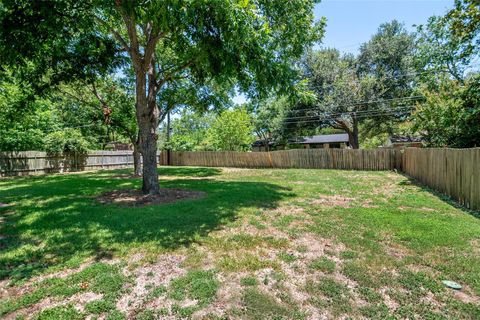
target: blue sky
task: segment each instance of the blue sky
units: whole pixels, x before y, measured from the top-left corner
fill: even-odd
[[[323,46],[330,47],[334,47],[344,52],[357,53],[360,44],[369,40],[372,35],[376,32],[380,24],[395,19],[403,23],[411,31],[415,30],[411,25],[425,23],[430,16],[435,15],[443,15],[448,9],[453,7],[454,0],[324,0],[315,6],[315,17],[319,19],[323,16],[327,18],[327,27],[323,42]]]
[[[407,29],[411,31],[415,30],[413,25],[424,24],[431,15],[443,15],[448,9],[453,7],[454,0],[324,0],[315,6],[315,12],[316,20],[323,16],[327,18],[327,25],[325,34],[322,42],[322,46],[329,47],[334,47],[342,51],[356,54],[361,43],[368,41],[382,23],[390,21],[394,19],[404,23]],[[246,101],[244,95],[239,95],[234,98],[235,103],[242,103]]]

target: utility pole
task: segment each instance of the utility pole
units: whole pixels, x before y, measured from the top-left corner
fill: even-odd
[[[167,165],[170,165],[171,161],[171,152],[169,144],[171,132],[170,123],[170,111],[168,111],[167,116],[167,135],[166,139],[167,145]]]

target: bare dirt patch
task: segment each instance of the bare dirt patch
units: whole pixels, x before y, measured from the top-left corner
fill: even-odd
[[[90,265],[93,262],[89,260],[81,264],[78,268],[66,269],[59,271],[38,276],[31,279],[26,282],[20,286],[10,286],[10,280],[8,279],[0,282],[0,299],[12,298],[20,296],[32,291],[37,284],[45,280],[55,278],[65,278],[75,273],[80,272]]]
[[[144,195],[141,190],[135,190],[129,189],[117,190],[104,193],[97,197],[97,201],[104,204],[116,204],[122,206],[132,207],[141,206],[154,205],[177,202],[177,201],[189,199],[198,199],[205,196],[205,192],[198,191],[179,189],[175,189],[161,189],[158,195]]]
[[[317,199],[313,199],[309,200],[309,203],[314,205],[318,205],[322,207],[335,207],[350,208],[351,206],[351,202],[355,201],[355,198],[346,197],[337,195],[330,196],[326,195],[319,195]]]
[[[153,288],[162,285],[167,286],[172,278],[178,277],[184,274],[185,270],[180,267],[185,258],[181,255],[169,254],[165,254],[159,258],[157,262],[153,264],[139,267],[132,272],[125,270],[126,274],[133,276],[135,280],[128,292],[117,301],[117,307],[121,312],[125,312],[130,316],[144,304],[144,299],[150,290],[147,288]]]
[[[374,201],[371,199],[367,199],[362,202],[362,207],[365,208],[379,208],[379,206],[374,204]]]
[[[98,294],[91,292],[86,292],[77,294],[63,300],[59,300],[51,297],[48,297],[33,305],[27,308],[21,309],[9,314],[2,319],[8,320],[12,320],[16,319],[25,318],[32,319],[31,314],[32,315],[43,310],[55,307],[68,305],[69,304],[73,304],[76,309],[83,312],[85,306],[87,303],[95,300],[99,300],[103,298],[103,294]]]
[[[466,292],[462,290],[462,291],[455,290],[451,290],[452,293],[455,299],[462,301],[463,303],[467,303],[476,304],[480,305],[480,298],[477,296],[473,294]]]

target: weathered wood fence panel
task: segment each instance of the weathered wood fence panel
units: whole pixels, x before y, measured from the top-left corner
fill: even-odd
[[[132,151],[94,151],[84,154],[52,155],[45,152],[33,151],[25,151],[21,152],[0,152],[0,176],[19,175],[25,175],[39,173],[56,173],[103,169],[125,168],[133,166],[133,156]]]
[[[392,149],[358,150],[342,149],[295,149],[291,150],[287,150],[267,152],[171,152],[170,159],[170,164],[180,166],[232,167],[255,168],[307,168],[330,169],[363,170],[391,170],[396,169],[401,170],[402,158],[400,150]]]
[[[480,148],[464,149],[433,148],[425,149],[410,148],[405,150],[403,157],[403,167],[406,174],[426,185],[448,196],[457,201],[465,207],[476,210],[480,210]]]

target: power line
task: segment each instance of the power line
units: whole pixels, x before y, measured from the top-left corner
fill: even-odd
[[[390,102],[397,101],[412,100],[425,98],[424,96],[420,95],[416,96],[386,99],[385,99],[369,101],[365,101],[353,103],[351,104],[342,105],[338,105],[328,106],[331,107],[343,107],[356,106],[361,105],[376,104],[384,102]],[[312,111],[319,111],[321,110],[317,107],[313,107],[309,108],[297,109],[289,110],[288,112]]]
[[[287,122],[284,124],[291,124],[310,123],[315,123],[329,121],[333,121],[338,120],[338,117],[330,118],[331,117],[326,117],[326,118],[314,120],[303,120],[292,122]],[[393,115],[399,112],[391,112],[389,113],[384,113],[374,114],[366,116],[360,116],[355,119],[359,120],[371,118],[378,117],[384,117]]]
[[[390,111],[401,110],[406,108],[410,108],[410,106],[399,106],[395,108],[391,108],[387,110],[380,109],[372,110],[359,111],[345,112],[330,113],[326,113],[315,115],[304,116],[296,117],[284,118],[284,120],[302,119],[307,118],[316,118],[323,117],[327,116],[330,117],[355,114],[356,115],[362,115],[374,114],[380,112],[386,112]]]
[[[362,113],[356,112],[331,113],[329,113],[322,115],[310,116],[291,118],[285,118],[285,120],[292,120],[294,121],[288,121],[285,123],[293,123],[297,121],[315,119],[336,118],[344,116],[350,116],[354,115],[358,118],[365,117],[382,113],[395,113],[400,112],[403,110],[410,109],[413,107],[409,106],[402,106],[404,107],[395,108],[387,110],[373,110],[366,112]],[[297,120],[293,120],[295,119],[299,119]]]
[[[416,76],[424,74],[433,73],[449,73],[450,71],[446,69],[430,69],[428,70],[424,70],[416,72],[406,73],[407,74],[394,75],[386,77],[380,77],[381,80],[386,80],[403,78]],[[472,69],[470,68],[480,67],[480,63],[473,63],[468,65],[468,68]],[[327,89],[334,86],[334,84],[329,84],[322,88]],[[358,79],[354,81],[358,83]]]
[[[415,106],[403,106],[405,107],[395,109],[382,111],[378,110],[374,112],[374,111],[368,114],[361,114],[355,117],[357,119],[364,119],[374,117],[393,115],[401,112],[411,110],[415,108]],[[339,113],[335,116],[319,116],[318,119],[310,119],[291,121],[287,121],[283,123],[287,124],[310,123],[320,122],[327,121],[333,121],[343,116],[351,116],[356,113],[352,112],[348,112],[346,113]]]

